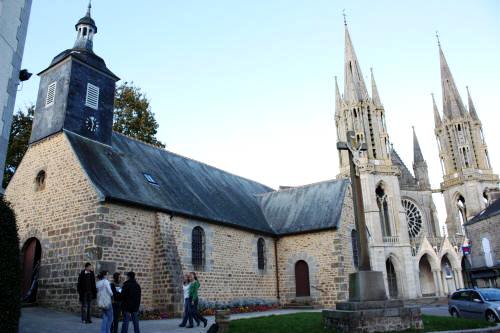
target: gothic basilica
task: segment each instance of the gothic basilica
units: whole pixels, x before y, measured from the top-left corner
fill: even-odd
[[[68,310],[77,310],[76,279],[85,262],[91,262],[97,270],[116,272],[135,271],[143,290],[143,308],[164,310],[177,315],[182,309],[181,275],[188,271],[197,271],[202,284],[200,296],[205,304],[277,303],[284,305],[300,303],[328,307],[348,297],[347,275],[358,268],[358,234],[354,222],[347,153],[341,151],[339,173],[333,180],[278,190],[112,131],[115,84],[119,79],[94,51],[93,40],[98,31],[89,7],[87,14],[76,23],[76,41],[73,47],[58,54],[40,74],[40,84],[29,148],[5,193],[17,215],[23,255],[23,293],[41,304]],[[431,189],[426,162],[414,131],[414,159],[411,172],[392,147],[385,123],[386,113],[372,73],[369,93],[346,25],[343,95],[336,82],[335,125],[339,141],[345,141],[347,131],[354,131],[357,140],[369,147],[358,160],[372,268],[384,273],[388,297],[406,299],[444,295],[468,283],[461,269],[466,265],[461,246],[467,242],[462,224],[485,208],[492,192],[497,191],[498,177],[492,172],[481,122],[469,95],[467,108],[462,101],[441,48],[439,48],[443,104],[441,113],[434,102],[435,133],[438,140],[443,177],[440,189]],[[441,235],[432,195],[442,191],[446,203],[448,236]],[[34,278],[38,287],[33,291]]]

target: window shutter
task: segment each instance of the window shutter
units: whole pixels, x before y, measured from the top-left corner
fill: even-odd
[[[53,83],[49,84],[47,91],[46,101],[45,102],[45,107],[52,106],[50,105],[54,104],[55,99],[55,95],[57,82],[51,82]]]
[[[98,110],[99,98],[99,87],[96,86],[89,83],[87,85],[87,89],[85,105],[96,110]]]

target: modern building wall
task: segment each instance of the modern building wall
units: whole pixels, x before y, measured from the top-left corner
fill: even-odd
[[[0,0],[0,166],[1,174],[3,175],[4,166],[8,143],[12,118],[19,81],[19,76],[24,48],[32,0]],[[3,191],[0,185],[0,193]]]

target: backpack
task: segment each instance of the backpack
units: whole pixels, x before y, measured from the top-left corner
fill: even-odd
[[[105,288],[99,288],[97,295],[97,304],[100,309],[107,309],[111,306],[112,300],[110,295],[106,292]]]
[[[217,323],[215,323],[211,325],[207,332],[208,333],[217,333],[219,329],[219,327]]]

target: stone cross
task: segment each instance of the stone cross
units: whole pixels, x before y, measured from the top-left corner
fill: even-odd
[[[358,167],[362,151],[366,151],[367,149],[366,143],[359,143],[357,142],[353,131],[347,131],[347,142],[337,142],[337,150],[347,150],[349,157],[350,175],[352,187],[353,204],[356,228],[359,236],[358,248],[360,256],[359,259],[359,271],[371,271],[371,266],[369,257],[367,231],[365,217],[361,185]]]

